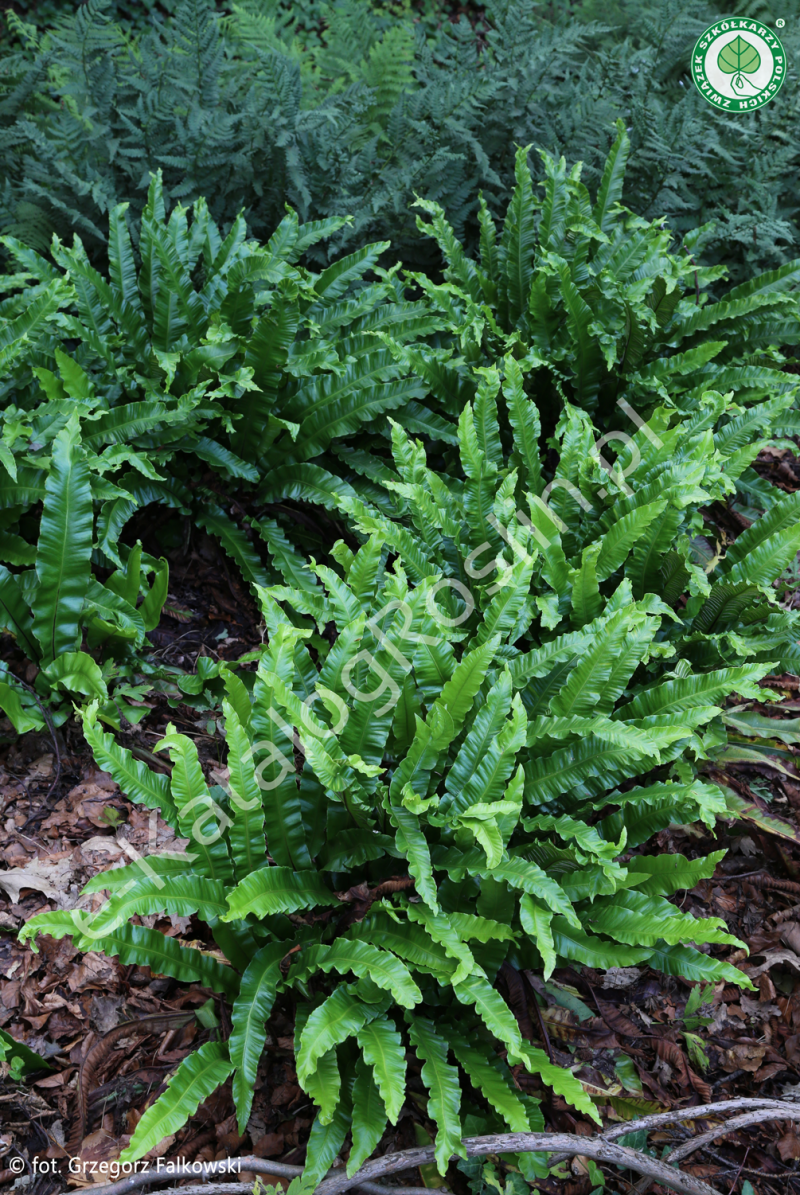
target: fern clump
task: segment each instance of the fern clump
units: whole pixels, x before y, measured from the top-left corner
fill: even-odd
[[[278,462],[313,460],[389,409],[419,430],[442,423],[418,405],[424,387],[400,367],[375,333],[385,331],[404,342],[438,329],[443,321],[423,303],[406,302],[393,276],[376,265],[387,244],[368,245],[315,275],[296,264],[308,247],[346,223],[341,219],[302,225],[293,212],[286,215],[265,247],[248,238],[241,215],[223,238],[202,200],[166,214],[161,179],[155,176],[133,246],[124,203],[111,212],[106,273],[92,267],[79,237],[69,249],[54,238],[50,261],[11,236],[3,241],[18,270],[0,279],[0,365],[0,627],[10,631],[27,655],[42,666],[36,688],[51,703],[69,691],[106,700],[109,675],[82,648],[121,660],[142,651],[167,595],[167,564],[121,541],[131,517],[154,503],[189,517],[218,539],[251,585],[267,585],[280,575],[262,561],[258,541],[272,557],[283,553],[286,535],[272,518],[244,527],[225,510],[225,491],[254,489]],[[20,732],[44,725],[34,698],[3,678],[0,705]],[[107,703],[104,713],[118,723],[119,709]]]
[[[187,855],[149,856],[145,875],[137,865],[99,874],[86,891],[111,893],[97,912],[50,912],[31,919],[22,936],[71,934],[79,949],[97,949],[215,989],[233,1002],[230,1040],[207,1043],[185,1061],[136,1129],[127,1157],[136,1158],[181,1125],[199,1101],[230,1075],[241,1129],[247,1122],[260,1058],[275,1002],[294,1011],[297,1078],[317,1106],[304,1178],[317,1183],[345,1144],[351,1174],[369,1155],[407,1100],[409,1075],[420,1066],[441,1172],[461,1147],[463,1117],[479,1113],[487,1127],[526,1129],[539,1123],[536,1103],[519,1092],[507,1068],[519,1063],[581,1111],[596,1115],[578,1075],[554,1065],[524,1034],[496,984],[526,968],[548,977],[561,961],[605,968],[643,964],[691,979],[749,984],[741,972],[697,948],[702,943],[738,945],[722,921],[684,915],[668,897],[712,874],[722,853],[699,859],[649,854],[643,844],[664,826],[729,816],[725,792],[701,774],[726,739],[721,715],[726,696],[770,697],[759,684],[772,670],[797,664],[798,615],[777,607],[771,581],[800,549],[795,497],[780,497],[709,574],[696,558],[701,505],[733,492],[740,434],[750,418],[778,419],[791,394],[748,417],[728,398],[710,391],[690,417],[659,406],[611,471],[602,466],[588,414],[568,405],[554,434],[559,463],[551,485],[540,455],[537,408],[524,395],[518,362],[509,354],[500,371],[482,370],[475,400],[466,404],[457,428],[460,474],[431,469],[423,446],[394,426],[394,470],[379,483],[402,507],[393,519],[344,482],[332,496],[363,541],[356,551],[338,542],[327,565],[284,555],[285,583],[258,589],[269,636],[255,675],[225,678],[226,768],[206,782],[193,741],[169,728],[160,746],[173,760],[171,779],[148,770],[98,726],[94,704],[84,711],[84,729],[97,759],[132,799],[156,808],[188,843]],[[198,916],[230,965],[130,921],[155,912]],[[535,1178],[536,1158],[519,1162]]]
[[[741,403],[752,404],[793,390],[792,379],[780,371],[786,359],[782,350],[800,341],[799,259],[740,284],[714,301],[706,287],[726,275],[724,266],[702,267],[697,259],[709,236],[708,225],[687,233],[678,248],[663,221],[646,221],[620,205],[630,140],[621,120],[594,202],[581,179],[581,162],[571,169],[542,150],[544,195],[536,197],[526,148],[516,151],[516,185],[500,230],[481,199],[479,252],[471,256],[457,239],[440,205],[425,199],[416,201],[431,219],[418,218],[419,229],[435,237],[445,262],[445,286],[436,286],[424,275],[413,276],[435,309],[448,318],[452,349],[429,350],[414,361],[438,396],[448,397],[471,383],[470,370],[512,352],[526,376],[524,385],[551,427],[565,398],[606,421],[620,409],[649,410],[658,397],[690,412],[706,390],[734,391]],[[796,415],[784,423],[795,432],[800,427]]]

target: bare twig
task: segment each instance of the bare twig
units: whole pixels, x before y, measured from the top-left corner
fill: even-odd
[[[708,1184],[639,1151],[614,1144],[600,1137],[595,1138],[559,1133],[506,1133],[463,1140],[468,1158],[514,1152],[545,1152],[587,1157],[597,1161],[634,1171],[684,1195],[720,1195]],[[328,1177],[316,1188],[316,1195],[338,1195],[375,1178],[427,1164],[435,1159],[435,1147],[429,1146],[388,1154],[367,1163],[350,1179],[345,1174]]]
[[[162,1170],[152,1169],[127,1176],[117,1182],[92,1188],[92,1195],[126,1195],[130,1192],[160,1182],[174,1182],[188,1178],[202,1178],[244,1173],[251,1173],[278,1178],[294,1178],[302,1173],[304,1167],[247,1156],[216,1162],[207,1162],[183,1165],[161,1160]],[[202,1185],[169,1188],[158,1195],[172,1195],[173,1191],[182,1195],[241,1195],[242,1183],[210,1183],[203,1180]],[[359,1189],[370,1195],[428,1195],[428,1189],[419,1187],[385,1187],[379,1183],[359,1183]]]
[[[673,1149],[664,1159],[667,1164],[674,1165],[697,1150],[708,1145],[714,1140],[738,1129],[769,1120],[778,1120],[783,1119],[800,1121],[800,1106],[781,1101],[769,1101],[765,1100],[760,1108],[730,1119],[700,1135],[692,1138]],[[759,1103],[754,1099],[743,1098],[729,1101],[723,1104],[701,1106],[694,1109],[681,1109],[682,1119],[688,1119],[685,1113],[694,1113],[693,1119],[699,1119],[697,1112],[701,1113],[702,1117],[744,1106]],[[635,1195],[645,1195],[652,1180],[648,1178],[637,1184],[634,1189]],[[637,1128],[644,1127],[643,1122],[654,1118],[644,1118],[636,1122]],[[674,1118],[676,1114],[665,1114]],[[619,1128],[615,1132],[620,1135]]]
[[[737,1183],[741,1174],[741,1173],[750,1151],[751,1146],[748,1146],[745,1152],[744,1157],[730,1186],[728,1195],[733,1195]]]
[[[648,1131],[684,1121],[705,1119],[717,1115],[723,1115],[747,1109],[761,1109],[767,1114],[771,1113],[775,1119],[780,1119],[783,1112],[788,1119],[791,1111],[796,1109],[798,1105],[767,1098],[760,1099],[756,1097],[739,1097],[732,1099],[711,1104],[688,1107],[637,1118],[635,1122],[635,1130],[629,1121],[612,1127],[603,1132],[602,1139],[611,1142],[634,1131],[644,1130]],[[567,1152],[551,1159],[552,1165],[570,1156]]]
[[[781,1119],[780,1112],[784,1112],[784,1118],[790,1118],[790,1113],[800,1106],[796,1104],[769,1098],[745,1097],[739,1097],[710,1104],[682,1108],[637,1118],[633,1129],[631,1121],[617,1125],[605,1131],[602,1135],[605,1140],[611,1141],[635,1131],[652,1129],[687,1120],[699,1120],[711,1116],[752,1109],[774,1110],[774,1119]]]
[[[158,1195],[242,1195],[243,1186],[241,1182],[235,1183],[203,1183],[195,1185],[181,1186],[177,1188],[167,1188],[161,1191]],[[365,1192],[369,1195],[430,1195],[430,1189],[423,1187],[389,1187],[376,1183],[367,1183],[357,1189]],[[448,1188],[442,1188],[443,1195],[450,1195]],[[265,1171],[265,1177],[270,1178],[270,1171]],[[300,1173],[302,1167],[294,1168]],[[162,1180],[170,1176],[162,1175]],[[90,1195],[97,1195],[94,1191]]]
[[[800,1122],[800,1107],[783,1106],[780,1110],[768,1109],[756,1110],[731,1119],[725,1123],[714,1127],[706,1132],[683,1143],[670,1152],[666,1160],[672,1163],[677,1163],[699,1148],[730,1132],[766,1121],[784,1119]]]
[[[800,1105],[784,1101],[743,1097],[707,1105],[677,1109],[636,1119],[635,1130],[648,1130],[683,1121],[696,1120],[748,1109],[747,1115],[737,1116],[680,1146],[663,1162],[639,1151],[614,1144],[614,1139],[635,1131],[630,1122],[614,1126],[595,1138],[569,1134],[508,1133],[463,1140],[468,1158],[500,1153],[539,1152],[555,1155],[551,1161],[578,1155],[633,1171],[685,1195],[720,1195],[713,1187],[675,1168],[675,1163],[698,1147],[747,1123],[783,1119],[800,1121]],[[201,1172],[196,1166],[168,1163],[170,1168],[133,1174],[111,1184],[94,1187],[91,1195],[124,1195],[155,1183],[201,1177],[205,1179],[244,1172],[290,1178],[302,1173],[302,1167],[248,1156],[214,1163],[203,1163]],[[331,1172],[316,1189],[316,1195],[337,1195],[354,1188],[376,1195],[425,1195],[423,1188],[383,1186],[371,1180],[381,1176],[412,1169],[434,1160],[434,1146],[388,1154],[370,1161],[350,1179],[343,1171]],[[237,1190],[229,1184],[205,1182],[202,1187],[181,1187],[174,1195],[222,1195]],[[171,1188],[160,1195],[173,1195]]]

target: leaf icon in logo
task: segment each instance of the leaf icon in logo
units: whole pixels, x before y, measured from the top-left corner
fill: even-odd
[[[752,74],[758,70],[761,64],[761,58],[755,47],[741,36],[737,37],[726,44],[720,52],[717,65],[723,73],[734,75],[732,86],[740,91],[747,81],[743,78],[743,74]]]

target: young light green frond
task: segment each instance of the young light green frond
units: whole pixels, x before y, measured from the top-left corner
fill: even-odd
[[[544,905],[555,913],[559,913],[576,926],[581,924],[562,888],[535,863],[522,858],[515,858],[501,863],[490,871],[492,878],[506,883],[512,888],[529,894],[539,899]]]
[[[134,757],[128,749],[119,745],[111,734],[101,730],[97,723],[97,705],[91,702],[82,712],[84,734],[93,751],[95,759],[99,766],[113,777],[123,793],[132,801],[160,811],[162,816],[174,829],[178,830],[178,814],[170,794],[170,783],[168,777],[152,770]]]
[[[477,966],[474,956],[454,923],[450,921],[449,914],[442,912],[433,913],[428,907],[408,905],[407,914],[410,921],[422,924],[432,940],[443,948],[446,955],[458,964],[449,981],[454,984],[467,977],[475,971]]]
[[[342,986],[337,989],[312,1011],[295,1047],[298,1081],[302,1084],[308,1075],[315,1072],[318,1060],[349,1037],[356,1035],[363,1025],[381,1014],[383,1010],[382,1005],[364,1003],[346,987]]]
[[[319,1114],[312,1126],[308,1141],[305,1164],[301,1180],[304,1186],[299,1189],[314,1189],[330,1169],[332,1164],[339,1154],[350,1126],[352,1116],[350,1101],[344,1094],[337,1106],[329,1123],[324,1125]]]
[[[320,1125],[325,1126],[331,1125],[340,1102],[341,1090],[341,1077],[336,1048],[333,1048],[316,1061],[316,1070],[306,1075],[304,1082],[305,1089],[319,1109],[317,1118]]]
[[[557,958],[551,925],[554,913],[529,894],[525,892],[520,899],[520,918],[523,930],[532,938],[542,958],[544,979],[548,980],[557,964]]]
[[[228,764],[230,776],[229,803],[233,819],[232,824],[229,828],[229,840],[236,879],[242,879],[247,875],[264,866],[266,862],[266,849],[263,806],[249,739],[232,705],[226,700],[223,705],[228,746]]]
[[[79,620],[84,604],[90,573],[93,521],[90,474],[80,442],[80,428],[77,415],[73,415],[68,424],[55,438],[50,471],[46,480],[36,559],[36,574],[39,582],[32,605],[34,633],[39,642],[45,663],[55,659],[61,652],[74,650],[80,646]]]
[[[637,855],[635,865],[631,870],[648,875],[648,879],[640,878],[635,885],[636,890],[651,896],[669,896],[677,891],[693,889],[701,879],[708,879],[712,877],[717,866],[726,853],[725,849],[713,853],[704,858],[690,860],[680,854],[671,854],[651,856]]]
[[[777,531],[753,547],[746,545],[742,550],[747,553],[730,567],[727,573],[727,580],[733,584],[741,582],[763,586],[771,585],[772,580],[794,561],[800,548],[800,527],[796,522]]]
[[[617,710],[614,717],[629,720],[687,710],[699,705],[716,704],[731,692],[736,692],[749,699],[763,699],[763,691],[756,683],[769,673],[772,664],[747,664],[738,667],[721,669],[713,672],[664,681],[643,690],[635,697]]]
[[[387,808],[388,814],[395,829],[397,846],[407,860],[410,875],[414,878],[416,890],[419,896],[434,913],[438,912],[437,890],[433,878],[432,866],[428,844],[420,826],[420,818],[411,810],[400,803],[390,802]]]
[[[386,913],[373,911],[347,931],[350,938],[368,941],[374,945],[388,951],[409,963],[413,969],[445,977],[451,975],[456,969],[456,964],[448,955],[443,946],[431,937],[422,926],[411,921],[405,922],[397,921]]]
[[[300,962],[295,962],[291,974],[292,979],[312,974],[318,970],[328,973],[335,971],[342,976],[351,972],[359,978],[367,980],[380,989],[390,992],[394,1000],[402,1007],[411,1008],[422,1000],[421,993],[404,963],[387,950],[380,949],[368,941],[339,938],[330,946],[319,945],[308,947],[298,957]]]
[[[83,894],[106,891],[115,893],[127,888],[127,886],[145,877],[162,876],[179,876],[191,871],[195,856],[190,852],[179,852],[169,854],[154,854],[146,856],[127,866],[113,868],[99,872],[89,880],[82,890]]]
[[[538,410],[534,402],[525,392],[521,370],[515,359],[510,355],[504,359],[505,379],[503,393],[510,423],[514,431],[514,452],[519,455],[525,489],[534,494],[540,494],[542,487],[542,467],[539,449],[541,433],[541,424]]]
[[[176,733],[173,725],[169,723],[165,737],[156,744],[156,750],[168,749],[173,766],[170,781],[170,789],[181,834],[191,840],[194,852],[198,857],[198,864],[209,877],[230,881],[233,875],[233,868],[224,831],[227,814],[214,799],[207,786],[200,762],[196,745],[188,736]]]
[[[696,919],[690,914],[683,914],[662,897],[649,895],[633,890],[626,890],[609,897],[598,897],[586,919],[593,931],[603,933],[629,945],[655,945],[660,939],[670,945],[678,945],[685,941],[710,942],[739,946],[743,944],[727,931],[726,923],[719,918]]]
[[[143,916],[168,913],[184,916],[195,914],[207,922],[212,922],[226,911],[224,888],[221,881],[197,875],[168,876],[163,878],[156,874],[144,877],[112,896],[98,912],[86,919],[82,933],[96,941],[125,923],[134,913]]]
[[[630,146],[629,138],[623,120],[616,120],[617,135],[606,161],[601,182],[592,216],[596,224],[606,233],[610,233],[614,220],[614,205],[621,202],[624,177]]]

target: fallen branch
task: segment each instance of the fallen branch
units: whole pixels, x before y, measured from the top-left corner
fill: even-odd
[[[800,1121],[800,1106],[781,1101],[765,1101],[761,1107],[730,1119],[697,1136],[691,1138],[672,1149],[663,1161],[670,1165],[675,1165],[696,1151],[708,1145],[715,1140],[739,1129],[770,1120],[787,1120]],[[680,1111],[701,1111],[705,1117],[712,1108],[732,1110],[729,1105],[741,1106],[759,1103],[754,1099],[731,1100],[728,1105],[710,1105],[697,1110],[685,1109]],[[648,1176],[644,1181],[640,1181],[634,1189],[634,1195],[645,1195],[652,1181]],[[642,1124],[637,1121],[637,1128]]]
[[[169,1188],[159,1193],[159,1195],[242,1195],[244,1185],[240,1182],[202,1183],[174,1188]],[[424,1187],[407,1187],[395,1186],[389,1187],[376,1183],[366,1183],[358,1189],[370,1195],[430,1195],[429,1189]],[[109,1187],[99,1187],[96,1191],[92,1190],[91,1195],[108,1191]],[[177,1174],[161,1174],[162,1181],[168,1178],[177,1179]],[[265,1177],[282,1177],[273,1175],[272,1171],[265,1171]],[[302,1172],[302,1167],[296,1167],[298,1173]],[[450,1195],[448,1190],[444,1195]],[[9,1176],[14,1172],[8,1171]]]
[[[672,1150],[665,1160],[671,1163],[677,1163],[705,1145],[730,1132],[769,1120],[787,1119],[800,1122],[800,1107],[788,1108],[783,1107],[780,1111],[767,1109],[753,1111],[734,1118],[706,1132],[683,1143]]]
[[[92,1187],[92,1195],[123,1195],[159,1182],[175,1182],[189,1178],[202,1179],[202,1185],[173,1188],[163,1191],[160,1195],[197,1195],[241,1195],[242,1183],[208,1183],[205,1178],[238,1174],[245,1172],[278,1178],[293,1178],[301,1174],[304,1167],[266,1160],[252,1156],[245,1156],[214,1162],[191,1163],[181,1166],[170,1162],[162,1163],[162,1170],[150,1169],[127,1176],[113,1183]],[[429,1195],[425,1187],[397,1187],[387,1188],[379,1184],[367,1182],[357,1186],[369,1195]]]
[[[599,1162],[634,1171],[684,1195],[719,1195],[718,1191],[705,1183],[637,1150],[614,1144],[602,1138],[556,1133],[525,1133],[519,1132],[463,1139],[468,1158],[515,1152],[542,1152],[587,1157]],[[435,1160],[435,1146],[427,1146],[385,1155],[367,1163],[351,1178],[344,1174],[327,1177],[316,1189],[315,1195],[337,1195],[381,1176],[417,1167]]]
[[[796,1111],[799,1105],[768,1098],[746,1097],[739,1097],[710,1104],[687,1107],[637,1118],[633,1129],[631,1122],[622,1123],[607,1129],[600,1135],[600,1139],[611,1142],[632,1132],[643,1130],[647,1131],[683,1121],[704,1119],[708,1117],[749,1109],[760,1109],[767,1113],[772,1113],[774,1119],[781,1119],[780,1113],[791,1119],[791,1111]],[[552,1165],[573,1155],[564,1153],[551,1159]],[[720,1130],[720,1134],[726,1131],[723,1126]]]
[[[539,1152],[553,1154],[552,1162],[578,1155],[638,1172],[649,1182],[656,1181],[685,1195],[720,1195],[713,1187],[674,1168],[677,1161],[714,1139],[747,1124],[783,1119],[800,1121],[800,1105],[779,1100],[743,1097],[707,1105],[683,1108],[638,1118],[635,1122],[616,1125],[596,1137],[549,1133],[512,1133],[465,1139],[467,1157],[516,1152]],[[269,1176],[291,1178],[302,1173],[303,1167],[248,1156],[212,1163],[178,1166],[133,1174],[114,1183],[93,1188],[92,1195],[124,1195],[155,1183],[201,1177],[205,1179],[246,1172]],[[371,1180],[435,1160],[434,1146],[393,1153],[370,1161],[350,1179],[343,1171],[332,1171],[317,1188],[315,1195],[338,1195],[355,1187],[371,1195],[428,1195],[423,1187],[386,1187]],[[679,1146],[663,1162],[636,1150],[614,1144],[615,1139],[635,1131],[645,1131],[688,1120],[696,1120],[748,1110]],[[234,1195],[242,1185],[203,1182],[203,1186],[171,1188],[160,1195]]]
[[[781,1119],[776,1113],[783,1111],[789,1119],[790,1111],[796,1111],[800,1105],[770,1098],[746,1097],[738,1097],[732,1099],[709,1104],[682,1108],[637,1118],[635,1122],[635,1130],[630,1122],[619,1124],[604,1131],[601,1137],[610,1141],[635,1131],[659,1128],[669,1124],[687,1120],[696,1120],[748,1109],[775,1109],[775,1119]]]

